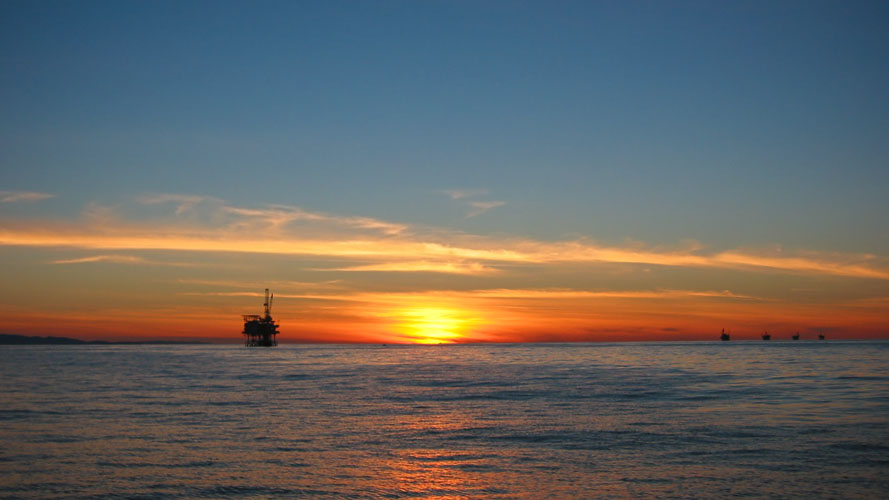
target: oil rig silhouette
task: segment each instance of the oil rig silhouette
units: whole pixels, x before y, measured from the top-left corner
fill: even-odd
[[[244,329],[242,333],[245,337],[245,345],[249,347],[266,347],[277,346],[278,325],[273,320],[270,313],[273,299],[273,294],[270,295],[269,290],[265,288],[264,315],[243,315],[244,322]]]

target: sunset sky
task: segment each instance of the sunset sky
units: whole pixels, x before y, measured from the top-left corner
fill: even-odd
[[[889,3],[882,1],[627,1],[533,2],[511,1],[124,2],[7,0],[0,3],[0,333],[70,336],[85,339],[207,339],[240,342],[241,315],[260,313],[264,288],[271,288],[282,342],[481,342],[675,340],[715,339],[724,327],[738,339],[757,339],[765,329],[781,340],[798,331],[806,338],[889,338]]]

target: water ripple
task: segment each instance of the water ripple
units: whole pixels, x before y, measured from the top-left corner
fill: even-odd
[[[881,498],[889,488],[889,343],[738,343],[726,346],[718,343],[436,346],[284,346],[267,350],[228,346],[128,346],[2,347],[0,398],[0,498],[48,499],[287,498],[562,499],[585,498]]]

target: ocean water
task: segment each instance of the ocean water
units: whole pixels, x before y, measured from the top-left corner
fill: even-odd
[[[753,342],[415,346],[283,346],[267,349],[229,345],[173,346],[0,346],[0,498],[207,498],[506,499],[631,498],[889,498],[889,342]]]

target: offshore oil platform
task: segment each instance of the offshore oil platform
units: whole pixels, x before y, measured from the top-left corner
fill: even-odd
[[[278,325],[273,320],[270,313],[273,299],[273,294],[270,295],[269,289],[265,289],[264,315],[243,315],[244,322],[244,329],[242,333],[245,337],[245,345],[249,347],[266,347],[277,346]]]

